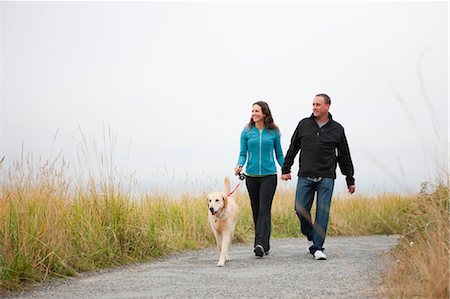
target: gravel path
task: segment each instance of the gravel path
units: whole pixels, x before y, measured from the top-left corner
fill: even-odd
[[[218,256],[213,248],[199,250],[173,255],[167,258],[147,263],[81,274],[79,277],[45,283],[31,291],[13,294],[12,298],[187,298],[257,298],[383,298],[380,283],[382,269],[388,266],[385,257],[387,252],[397,244],[398,236],[366,236],[364,237],[327,237],[325,245],[328,261],[316,261],[306,251],[306,243],[304,238],[296,239],[272,239],[270,255],[260,258],[255,258],[251,245],[232,245],[230,253],[231,261],[221,268],[216,266]]]

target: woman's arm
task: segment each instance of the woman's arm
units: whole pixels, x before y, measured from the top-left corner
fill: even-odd
[[[284,163],[284,157],[281,145],[280,136],[280,135],[278,132],[274,142],[274,147],[277,161],[281,168],[282,167]]]

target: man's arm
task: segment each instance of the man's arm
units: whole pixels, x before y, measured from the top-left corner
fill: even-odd
[[[350,193],[354,193],[355,188],[354,169],[351,158],[347,140],[345,134],[345,132],[343,132],[340,141],[338,145],[338,157],[337,157],[340,169],[341,169],[341,173],[346,176],[346,180],[348,188]]]
[[[295,157],[300,149],[301,145],[301,138],[300,140],[301,132],[301,128],[300,123],[299,123],[291,139],[291,143],[287,152],[282,168],[282,174],[290,174],[292,165],[293,165]]]

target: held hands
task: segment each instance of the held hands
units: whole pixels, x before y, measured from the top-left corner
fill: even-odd
[[[351,195],[352,194],[355,192],[356,188],[356,186],[355,185],[351,185],[349,186],[348,187],[348,191]]]
[[[287,174],[282,174],[281,176],[281,180],[286,181],[291,180],[291,174],[289,173]]]

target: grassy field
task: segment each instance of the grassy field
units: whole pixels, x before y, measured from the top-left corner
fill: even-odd
[[[450,269],[449,258],[449,188],[438,184],[431,193],[422,193],[412,201],[407,215],[408,223],[408,230],[402,233],[402,238],[399,244],[392,253],[391,258],[393,267],[385,276],[384,281],[389,297],[394,298],[449,298],[449,273]]]
[[[56,169],[52,163],[44,163],[38,171],[20,166],[3,177],[0,188],[0,290],[21,289],[27,283],[74,275],[78,272],[149,260],[181,250],[195,249],[214,245],[214,238],[207,222],[206,196],[197,197],[186,195],[179,200],[166,195],[143,195],[137,197],[121,189],[119,184],[107,179],[100,183],[91,180],[84,183],[75,183],[64,175],[64,169]],[[448,189],[441,186],[429,192],[412,196],[385,195],[374,197],[366,197],[362,195],[333,199],[328,235],[400,234],[404,236],[392,255],[393,260],[391,272],[386,273],[384,283],[390,297],[412,297],[416,296],[434,298],[448,296],[448,243]],[[300,237],[298,220],[293,210],[293,192],[279,191],[275,196],[272,215],[274,237]],[[253,224],[248,198],[244,188],[235,196],[241,209],[234,242],[247,242],[252,240]]]

